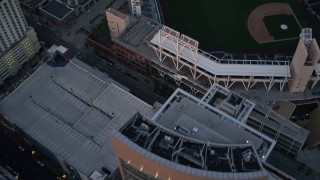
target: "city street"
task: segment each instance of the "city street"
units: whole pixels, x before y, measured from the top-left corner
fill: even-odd
[[[57,36],[55,32],[50,29],[51,28],[46,25],[42,24],[38,24],[36,19],[31,18],[31,16],[26,16],[26,21],[27,19],[28,24],[34,28],[40,42],[42,42],[41,41],[45,43],[44,47],[50,47],[54,44],[59,45],[61,45],[68,48],[70,51],[71,56],[73,56],[76,52],[80,51],[77,48],[71,45],[65,41],[63,40],[58,36]]]
[[[83,52],[77,57],[81,60],[91,66],[97,67],[101,71],[107,73],[111,78],[130,89],[130,92],[137,97],[151,105],[156,101],[161,102],[159,103],[164,103],[166,99],[158,95],[153,91],[154,87],[152,83],[152,80],[145,76],[114,60],[109,59],[104,57],[98,58],[91,48]]]
[[[51,180],[55,179],[58,175],[50,170],[42,159],[38,156],[32,155],[32,150],[26,142],[20,141],[13,136],[14,132],[0,124],[0,166],[1,166],[11,173],[20,180],[38,180],[42,179]]]

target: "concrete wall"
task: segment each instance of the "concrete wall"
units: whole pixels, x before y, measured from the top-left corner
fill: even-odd
[[[122,13],[111,8],[109,8],[108,10],[107,8],[106,14],[108,25],[110,33],[110,35],[112,39],[116,38],[126,29],[129,24],[129,17],[126,15]]]
[[[310,45],[308,52],[309,57],[313,64],[314,64],[318,63],[320,56],[320,52],[319,47],[316,40],[314,39],[313,39]]]
[[[300,39],[292,61],[290,65],[291,73],[293,79],[289,81],[289,89],[290,93],[303,92],[306,88],[313,72],[314,70],[314,63],[310,62],[311,63],[306,64],[306,60],[311,57],[308,57],[309,55],[302,40]],[[313,42],[310,48],[309,47],[309,52],[312,57],[314,59],[319,55],[315,52],[317,44]]]

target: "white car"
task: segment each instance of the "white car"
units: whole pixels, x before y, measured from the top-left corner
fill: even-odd
[[[39,160],[38,159],[37,164],[40,165],[42,168],[44,165],[44,163]]]
[[[19,147],[18,145],[18,149],[23,152],[24,151],[26,150],[20,145]]]

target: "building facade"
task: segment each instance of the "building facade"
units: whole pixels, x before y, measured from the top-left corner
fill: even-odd
[[[290,65],[290,67],[292,75],[292,80],[289,81],[289,90],[291,93],[302,92],[306,89],[309,82],[315,69],[320,57],[320,51],[316,40],[312,38],[312,29],[308,28],[302,30],[301,36],[295,53],[292,61]]]
[[[108,10],[107,8],[106,15],[108,24],[110,35],[112,39],[116,38],[126,29],[129,24],[129,16],[126,15],[114,9],[110,8]]]
[[[15,75],[21,67],[21,65],[34,56],[36,52],[40,49],[40,43],[39,43],[35,32],[33,28],[28,27],[27,23],[23,15],[18,0],[1,0],[0,3],[0,66],[0,85],[9,75]]]
[[[21,5],[25,6],[25,7],[29,8],[33,11],[35,11],[37,7],[37,5],[42,1],[40,0],[20,0]]]

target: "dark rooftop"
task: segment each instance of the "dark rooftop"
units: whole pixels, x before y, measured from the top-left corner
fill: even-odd
[[[69,13],[74,10],[54,0],[53,0],[44,5],[41,9],[44,11],[45,11],[53,16],[58,17],[56,18],[62,19]]]
[[[233,106],[237,106],[240,105],[243,100],[243,98],[233,93],[231,94],[230,95],[227,101],[227,102],[233,105]]]
[[[252,172],[261,170],[260,164],[252,145],[245,144],[241,145],[214,144],[210,142],[204,142],[192,139],[179,135],[153,123],[152,121],[146,120],[140,115],[136,114],[124,127],[120,129],[120,132],[129,139],[141,147],[161,157],[179,164],[199,169],[220,172]]]
[[[140,18],[140,21],[139,21],[134,24],[126,31],[120,35],[120,38],[127,43],[133,46],[137,46],[141,43],[143,42],[144,38],[154,30],[154,24],[150,24],[148,21],[143,18]]]

